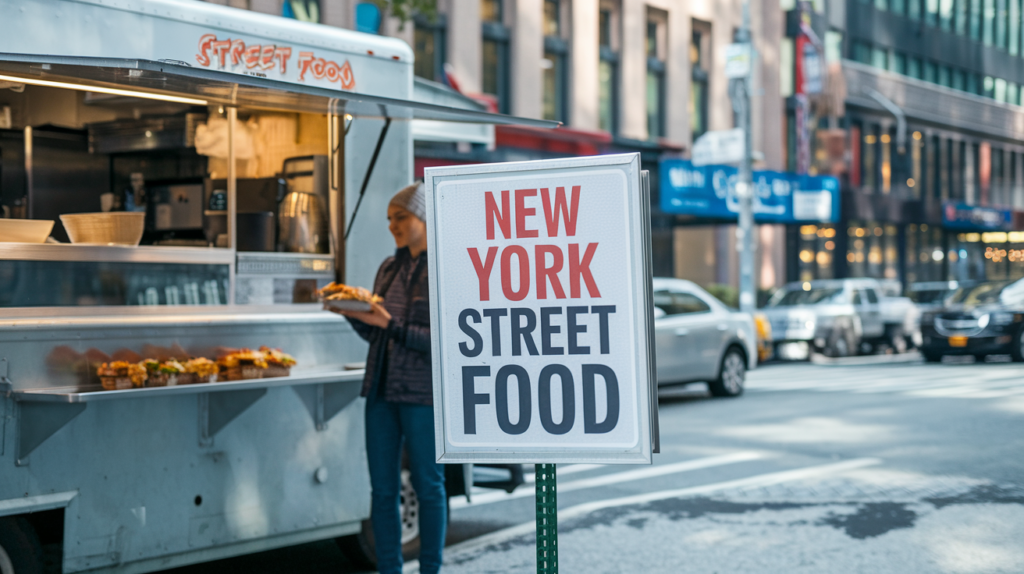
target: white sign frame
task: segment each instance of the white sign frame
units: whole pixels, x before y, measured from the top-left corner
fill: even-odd
[[[430,168],[425,169],[427,232],[436,453],[438,463],[549,463],[650,464],[656,448],[657,424],[657,389],[654,351],[650,253],[649,196],[642,182],[639,153],[578,158]],[[449,425],[465,423],[461,418],[456,422],[449,419],[448,407],[462,400],[461,392],[453,392],[462,385],[462,377],[457,381],[445,381],[447,359],[460,352],[457,345],[467,339],[455,320],[445,324],[444,298],[439,296],[445,284],[446,253],[442,244],[445,240],[437,225],[446,188],[481,181],[480,193],[484,191],[486,180],[502,181],[486,191],[498,192],[511,186],[506,181],[519,176],[535,177],[547,174],[555,178],[573,173],[594,175],[595,171],[605,172],[618,171],[624,176],[625,231],[627,243],[623,249],[628,253],[627,269],[621,270],[628,278],[628,309],[633,319],[629,339],[632,344],[621,355],[630,357],[632,373],[617,372],[623,395],[632,415],[630,428],[636,440],[630,444],[601,445],[599,439],[582,446],[545,445],[533,443],[513,446],[488,444],[482,438],[479,444],[454,444],[448,435]],[[480,358],[494,368],[508,362],[505,357],[489,357],[485,352]],[[507,240],[497,233],[486,245],[516,245],[516,239]],[[493,302],[489,307],[510,304],[503,300]],[[476,277],[470,277],[474,289],[478,288]],[[530,383],[536,389],[536,379]]]

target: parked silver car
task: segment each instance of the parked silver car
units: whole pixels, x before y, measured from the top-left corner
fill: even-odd
[[[865,348],[877,350],[886,347],[902,352],[919,339],[917,323],[918,312],[910,300],[902,297],[888,297],[879,280],[860,279],[823,280],[791,283],[778,290],[762,311],[769,319],[776,348],[776,356],[782,359],[800,360],[809,358],[811,350],[835,357],[856,354]]]
[[[678,279],[655,278],[653,282],[655,315],[657,371],[659,385],[680,383],[707,382],[709,390],[713,396],[732,397],[743,393],[747,369],[755,368],[757,361],[757,346],[753,318],[748,314],[733,310],[692,282]]]

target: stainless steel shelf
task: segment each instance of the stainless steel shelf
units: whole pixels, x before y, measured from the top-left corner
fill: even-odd
[[[92,262],[171,263],[185,264],[230,265],[235,262],[235,250],[218,248],[153,246],[88,245],[82,244],[54,244],[0,243],[0,260],[59,261]]]
[[[72,388],[58,388],[19,390],[12,391],[15,400],[22,402],[38,402],[72,404],[127,399],[147,398],[238,391],[279,387],[337,383],[362,381],[364,370],[342,370],[292,375],[294,376],[226,382],[206,383],[164,387],[156,387],[108,391],[96,386],[92,389]]]

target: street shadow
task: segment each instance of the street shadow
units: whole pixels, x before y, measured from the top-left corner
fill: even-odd
[[[692,384],[669,385],[659,386],[658,393],[659,404],[681,404],[705,401],[713,399],[708,391],[705,383],[690,383]]]

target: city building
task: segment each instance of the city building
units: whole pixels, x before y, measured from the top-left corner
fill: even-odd
[[[1024,276],[1024,112],[1022,102],[1024,41],[1021,0],[831,0],[808,3],[783,0],[787,32],[781,48],[794,73],[783,74],[782,92],[787,98],[787,163],[795,170],[802,153],[810,153],[810,169],[834,174],[842,180],[842,216],[839,224],[791,226],[787,231],[788,279],[795,280],[834,277],[877,277],[904,281],[1017,279]],[[810,34],[819,38],[829,64],[825,89],[809,95],[800,83],[801,49]],[[806,112],[803,133],[796,127]]]

